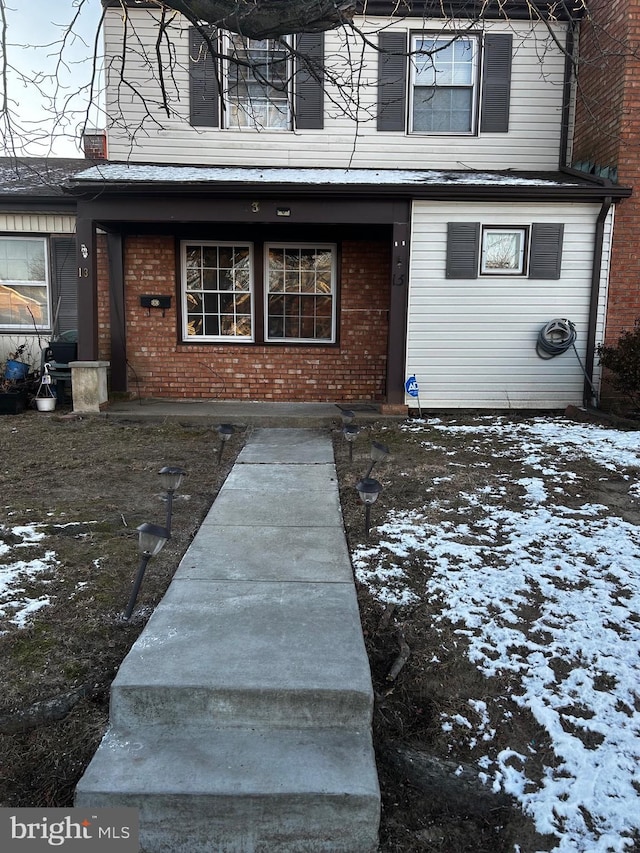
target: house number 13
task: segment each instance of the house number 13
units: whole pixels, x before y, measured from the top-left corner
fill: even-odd
[[[88,278],[89,273],[87,267],[78,267],[78,277],[81,278]]]

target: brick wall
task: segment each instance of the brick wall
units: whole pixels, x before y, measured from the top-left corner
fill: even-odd
[[[176,242],[172,236],[142,236],[129,236],[125,242],[125,300],[129,389],[143,397],[293,401],[327,401],[384,400],[388,327],[390,260],[390,243],[345,241],[341,248],[338,346],[297,346],[234,344],[185,344],[180,341],[179,292],[176,283]],[[140,295],[171,294],[173,303],[163,318],[161,310],[141,308]],[[101,335],[107,327],[104,301],[100,300],[101,357],[106,357],[108,341]],[[104,280],[99,291],[104,295]]]
[[[617,166],[619,183],[634,187],[634,195],[617,205],[611,264],[606,331],[606,342],[614,345],[623,330],[632,329],[640,312],[640,255],[637,236],[640,219],[640,82],[640,0],[590,0],[589,6],[593,22],[583,25],[580,41],[579,95],[577,105],[574,161],[584,159],[603,165]]]
[[[601,166],[619,166],[621,135],[628,117],[625,113],[626,72],[628,32],[628,0],[590,0],[589,7],[591,15],[582,22],[578,42],[578,83],[576,97],[576,122],[572,161],[588,161]]]

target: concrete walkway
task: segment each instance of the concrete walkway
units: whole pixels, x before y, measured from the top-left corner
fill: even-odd
[[[76,804],[84,806],[132,805],[140,809],[142,849],[147,853],[316,853],[370,853],[376,849],[380,801],[371,736],[372,688],[341,515],[331,441],[326,431],[288,429],[256,429],[251,435],[204,522],[183,559],[166,594],[123,663],[112,686],[109,730],[76,790]]]

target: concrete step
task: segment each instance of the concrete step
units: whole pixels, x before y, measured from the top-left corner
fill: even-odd
[[[344,726],[357,729],[370,726],[373,700],[368,663],[353,583],[335,583],[264,581],[216,581],[176,578],[124,661],[112,685],[110,720],[119,729],[171,724],[246,726],[299,727],[325,727]]]
[[[76,805],[100,807],[131,806],[140,810],[141,846],[143,853],[320,853],[371,853],[376,850],[379,815],[379,791],[369,730],[321,729],[292,730],[209,728],[200,730],[190,725],[179,727],[158,727],[130,732],[110,728],[76,790]]]

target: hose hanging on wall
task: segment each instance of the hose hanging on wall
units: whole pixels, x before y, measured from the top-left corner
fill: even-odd
[[[536,353],[541,359],[549,360],[573,348],[583,374],[591,389],[596,405],[598,400],[597,393],[591,380],[587,373],[578,353],[575,344],[577,337],[575,326],[572,322],[566,319],[554,319],[545,324],[541,329],[536,342]]]

